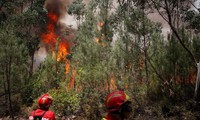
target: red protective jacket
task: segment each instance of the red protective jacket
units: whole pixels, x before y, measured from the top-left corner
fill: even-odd
[[[120,118],[113,115],[109,113],[108,113],[106,117],[102,119],[105,120],[122,120]]]
[[[46,111],[39,109],[36,110],[31,112],[29,119],[30,120],[34,120],[34,116],[41,116],[42,118],[42,120],[56,120],[55,117],[55,116],[54,112],[50,111],[51,110]]]

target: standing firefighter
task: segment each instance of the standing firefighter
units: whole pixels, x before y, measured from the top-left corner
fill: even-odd
[[[106,98],[106,102],[107,116],[102,120],[124,120],[129,118],[132,111],[131,104],[130,100],[129,102],[129,97],[122,91],[118,91],[120,90],[116,91],[115,91],[109,94]]]
[[[56,120],[55,117],[55,116],[54,112],[50,111],[49,108],[51,105],[53,100],[52,97],[47,94],[43,94],[40,98],[39,96],[38,103],[38,107],[39,105],[38,109],[35,109],[37,110],[31,112],[29,119],[30,120]]]

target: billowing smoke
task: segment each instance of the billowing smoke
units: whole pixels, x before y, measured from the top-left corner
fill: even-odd
[[[60,40],[60,44],[63,43],[67,45],[68,46],[67,48],[69,51],[69,47],[70,49],[72,43],[71,43],[70,39],[73,38],[70,36],[73,36],[73,30],[68,28],[68,27],[61,23],[60,21],[65,15],[66,17],[67,12],[67,8],[68,6],[71,2],[71,0],[47,0],[45,3],[44,7],[46,8],[48,12],[47,25],[46,31],[41,37],[42,44],[43,43],[48,47],[46,47],[48,51],[50,46],[51,50],[54,49],[57,42],[57,38],[59,37],[61,41]]]
[[[57,17],[58,15],[58,18],[59,20],[63,18],[66,14],[67,12],[67,8],[72,1],[73,0],[46,0],[44,7],[46,8],[48,12],[53,12]]]
[[[54,28],[55,26],[55,32],[60,35],[61,34],[65,31],[72,32],[73,32],[73,30],[67,27],[66,24],[64,24],[61,22],[63,18],[64,19],[67,15],[68,17],[67,10],[68,6],[72,3],[72,0],[46,0],[44,7],[47,9],[48,13],[53,13],[51,14],[56,15],[57,19]],[[47,22],[52,22],[51,19],[48,19]]]
[[[70,4],[73,1],[71,0],[46,0],[44,6],[47,10],[48,12],[47,25],[46,30],[41,37],[40,49],[39,50],[35,52],[34,59],[34,69],[35,69],[39,66],[41,62],[43,62],[46,56],[51,51],[54,46],[55,48],[56,42],[58,35],[61,40],[60,43],[62,43],[62,47],[64,45],[67,47],[65,48],[69,53],[70,49],[70,48],[73,44],[72,40],[74,37],[74,30],[70,28],[68,28],[64,23],[63,25],[60,21],[67,15],[67,8]],[[67,31],[67,35],[66,33]]]

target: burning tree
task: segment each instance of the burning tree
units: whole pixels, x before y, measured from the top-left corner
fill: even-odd
[[[70,4],[67,2],[63,2],[54,0],[50,0],[46,2],[46,8],[48,11],[47,18],[47,23],[46,32],[42,34],[41,38],[42,40],[41,42],[45,45],[48,51],[53,54],[53,58],[57,60],[57,62],[65,62],[65,73],[68,74],[70,70],[70,61],[67,56],[69,55],[71,51],[70,50],[72,46],[72,42],[68,39],[67,38],[65,34],[64,36],[60,28],[63,26],[58,26],[63,24],[59,24],[59,20],[65,15],[66,8],[65,8],[67,4]],[[71,35],[73,38],[73,34],[71,30],[72,29],[66,28],[68,33],[67,32],[68,36],[69,39]],[[73,87],[73,79],[72,77],[70,83],[72,86],[69,87]],[[58,72],[57,69],[58,69],[56,66],[56,73]],[[73,73],[74,75],[74,72]]]

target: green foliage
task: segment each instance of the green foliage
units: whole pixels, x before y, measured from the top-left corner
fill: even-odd
[[[68,115],[72,115],[73,114],[79,109],[80,109],[80,97],[79,93],[78,93],[75,91],[67,91],[66,87],[57,89],[52,89],[48,92],[53,98],[53,104],[51,108],[53,109],[58,116]]]
[[[109,63],[110,63],[109,58],[110,52],[111,50],[110,41],[108,41],[109,36],[107,36],[113,33],[107,29],[100,29],[103,31],[98,31],[98,22],[103,22],[105,26],[103,27],[108,27],[109,23],[105,23],[105,22],[105,21],[109,21],[109,18],[101,17],[103,18],[98,18],[98,16],[94,14],[94,11],[98,8],[92,7],[94,6],[96,1],[91,1],[88,6],[88,8],[85,12],[85,20],[80,26],[78,31],[77,32],[75,42],[76,40],[77,45],[73,50],[73,58],[71,59],[72,63],[71,64],[74,69],[75,67],[76,73],[76,78],[75,76],[76,84],[76,88],[74,89],[81,89],[80,93],[81,103],[81,108],[86,119],[100,119],[101,117],[101,113],[102,113],[100,105],[102,104],[105,93],[105,83],[109,82],[111,75]],[[101,12],[109,10],[110,9],[102,8],[100,10]],[[101,36],[104,32],[105,38],[101,37]],[[102,1],[102,4],[107,3],[107,1]],[[99,42],[95,40],[97,39],[95,38],[100,38]]]
[[[193,39],[192,43],[192,47],[191,47],[193,52],[195,56],[195,59],[196,57],[199,61],[200,57],[200,41],[199,36],[195,36]]]
[[[83,2],[83,0],[74,0],[70,6],[69,6],[68,10],[68,14],[72,15],[76,15],[78,17],[75,19],[79,20],[81,16],[85,15],[84,14],[84,10],[85,4],[81,2]]]
[[[4,63],[10,64],[12,68],[10,72],[14,75],[11,77],[14,77],[16,75],[22,75],[21,72],[25,72],[26,71],[27,59],[27,51],[24,45],[25,44],[20,43],[21,39],[15,35],[15,26],[11,25],[3,25],[1,29],[0,34],[1,44],[2,46],[0,50],[1,59],[1,63],[4,67],[5,64]],[[20,79],[24,78],[22,77],[26,78],[24,73],[24,76],[19,76]],[[17,77],[13,79],[18,79],[18,77]],[[10,62],[8,62],[9,60],[10,58]]]
[[[29,106],[32,104],[33,100],[33,98],[39,94],[40,92],[39,93],[35,95],[33,93],[35,92],[33,91],[38,91],[37,88],[40,86],[35,87],[35,85],[33,80],[35,80],[35,76],[32,76],[33,69],[34,55],[35,52],[38,48],[39,43],[40,39],[40,35],[44,28],[46,16],[47,12],[43,9],[44,0],[35,0],[32,4],[31,2],[31,6],[24,10],[21,14],[17,14],[15,19],[16,23],[15,23],[17,27],[19,30],[16,31],[16,35],[22,39],[24,39],[20,42],[23,43],[26,47],[28,51],[29,59],[29,68],[28,70],[29,74],[27,74],[27,79],[23,88],[21,91],[22,94],[21,95],[23,103],[24,103]],[[44,90],[38,89],[42,91]],[[36,84],[38,82],[37,80]]]
[[[20,10],[22,1],[1,1],[0,4],[4,11],[0,12],[0,65],[1,93],[11,90],[12,100],[14,110],[19,111],[22,104],[30,105],[39,96],[44,93],[48,93],[53,96],[54,100],[52,107],[58,117],[75,114],[77,110],[82,111],[81,116],[87,119],[100,119],[105,112],[104,100],[107,93],[115,89],[120,89],[130,93],[137,100],[134,104],[138,104],[139,108],[147,102],[146,98],[149,97],[148,100],[161,101],[160,106],[153,108],[162,113],[161,108],[168,107],[173,111],[177,110],[171,106],[182,100],[187,100],[192,98],[192,92],[194,88],[193,83],[188,82],[193,80],[196,73],[193,63],[188,53],[183,47],[177,39],[177,35],[173,34],[169,35],[167,39],[163,38],[161,28],[161,24],[150,21],[147,17],[149,10],[153,10],[163,8],[162,10],[168,8],[170,14],[166,18],[170,16],[178,14],[186,17],[179,26],[175,26],[176,20],[172,18],[174,27],[184,44],[194,55],[198,62],[200,58],[199,23],[199,15],[190,11],[185,12],[187,6],[183,6],[183,1],[173,1],[175,0],[160,1],[156,0],[152,1],[138,0],[116,1],[121,3],[113,8],[113,1],[109,0],[91,0],[87,6],[83,4],[83,0],[74,0],[68,9],[68,13],[75,16],[81,23],[76,33],[76,37],[74,41],[75,45],[72,49],[72,57],[70,60],[70,72],[66,74],[65,70],[66,60],[57,61],[57,45],[55,53],[49,54],[39,68],[31,75],[31,59],[33,60],[34,54],[38,47],[40,36],[45,27],[47,10],[43,9],[44,0],[28,1],[32,5],[25,10]],[[72,77],[74,77],[75,83],[74,88],[68,89],[68,83]],[[113,80],[116,88],[112,88],[111,78]],[[180,11],[175,14],[176,10],[176,6]],[[73,76],[73,69],[77,75]],[[185,112],[185,116],[192,114]],[[37,107],[36,102],[32,107]],[[168,3],[168,7],[165,6],[165,2]],[[187,110],[183,107],[176,109],[182,109]],[[148,109],[143,111],[148,113]],[[149,82],[145,83],[147,78]]]
[[[51,89],[56,88],[58,88],[59,84],[62,80],[65,80],[65,63],[60,62],[56,61],[56,60],[52,55],[48,55],[38,71],[32,76],[34,76],[32,81],[33,87],[33,93],[38,93],[33,95],[38,96],[42,93],[46,92]]]
[[[12,95],[12,98],[10,99],[14,100],[12,102],[13,109],[15,112],[15,114],[19,114],[21,112],[21,108],[23,104],[21,96],[21,94],[19,93],[17,94]]]
[[[39,96],[34,96],[35,100],[34,98],[34,103],[31,108],[33,109],[37,109],[38,107],[38,102],[37,104],[38,97],[42,94],[47,93],[52,96],[53,100],[52,106],[49,108],[56,113],[55,114],[59,117],[61,117],[65,115],[71,115],[75,114],[76,111],[80,109],[81,105],[80,104],[80,94],[75,91],[69,90],[67,90],[66,84],[66,83],[63,82],[62,84],[66,85],[58,88],[56,89],[49,89],[49,91],[43,92],[40,94],[37,95]],[[34,95],[36,95],[35,93]]]
[[[73,60],[75,64],[78,76],[77,77],[78,79],[76,80],[82,84],[88,85],[91,87],[89,88],[97,87],[98,83],[103,82],[100,80],[97,79],[102,79],[105,75],[101,72],[104,71],[106,72],[104,67],[106,63],[103,61],[106,60],[105,52],[102,52],[103,48],[105,50],[103,47],[98,44],[95,40],[96,31],[95,31],[97,23],[97,20],[94,15],[91,11],[88,11],[86,18],[86,21],[81,25],[78,34],[77,32],[77,36],[76,40],[77,40],[79,44],[78,45],[75,49]],[[91,86],[85,83],[93,83],[94,80],[94,84]],[[78,61],[78,67],[76,64]],[[88,88],[87,86],[84,87]],[[80,81],[79,79],[80,77]]]
[[[186,28],[190,30],[191,29],[196,31],[194,32],[199,32],[200,30],[200,25],[198,21],[200,20],[200,15],[196,12],[193,10],[194,11],[190,10],[186,12],[185,17],[184,19],[187,24],[185,25],[187,25]]]
[[[150,76],[152,76],[154,80],[153,84],[156,84],[155,80],[159,82],[158,86],[156,91],[159,93],[157,90],[162,91],[162,96],[169,98],[169,100],[176,100],[185,99],[189,98],[185,96],[189,96],[192,97],[191,93],[193,89],[190,87],[192,86],[190,82],[192,78],[189,77],[194,74],[193,70],[195,69],[194,66],[190,66],[192,65],[192,61],[189,56],[189,55],[183,48],[176,39],[174,35],[172,35],[170,39],[163,44],[157,44],[158,47],[158,45],[162,45],[158,50],[163,50],[159,52],[158,52],[154,58],[153,56],[153,62],[155,67],[159,68],[159,73],[162,77],[162,79],[160,80],[156,78],[154,73]],[[184,44],[189,48],[192,50],[195,47],[192,47],[193,42],[189,39],[189,35],[186,33],[188,32],[183,29],[182,29],[178,32],[182,33],[181,35],[183,39]]]
[[[13,96],[16,94],[18,95],[18,99],[15,99],[13,97],[9,97],[12,99],[8,99],[8,95],[6,93],[6,97],[5,102],[9,100],[10,106],[6,106],[11,112],[12,108],[17,108],[12,110],[17,110],[14,112],[18,112],[20,109],[21,101],[21,97],[19,97],[20,94],[24,84],[26,83],[28,72],[27,73],[28,59],[28,52],[26,46],[22,43],[23,39],[17,36],[16,31],[17,31],[15,21],[15,16],[9,18],[6,22],[2,22],[1,24],[0,33],[0,45],[1,43],[0,52],[0,64],[1,68],[0,73],[0,78],[2,79],[1,90],[4,90],[4,92],[9,93],[9,96]],[[14,99],[15,101],[16,102],[11,101]],[[10,112],[10,115],[14,114]]]
[[[100,119],[102,118],[102,114],[104,111],[102,110],[106,110],[104,108],[106,107],[103,105],[101,105],[105,103],[101,100],[104,99],[105,94],[101,93],[102,92],[98,92],[95,90],[89,90],[91,91],[86,91],[82,92],[81,100],[80,104],[82,105],[80,106],[82,111],[83,111],[82,116],[83,117],[86,119]]]

